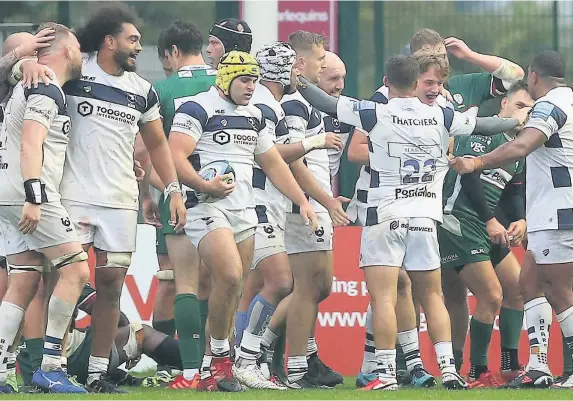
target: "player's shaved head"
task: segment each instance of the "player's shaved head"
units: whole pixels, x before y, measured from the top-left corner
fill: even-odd
[[[530,71],[534,72],[541,78],[565,79],[566,65],[564,58],[557,52],[553,50],[548,50],[540,53],[536,56],[530,66]]]
[[[346,73],[346,68],[344,63],[337,54],[327,51],[325,54],[325,67],[320,72],[318,86],[330,95],[338,97],[342,92],[344,88]]]
[[[410,41],[410,53],[412,54],[416,52],[425,47],[436,47],[442,45],[444,42],[444,40],[439,33],[431,29],[427,28],[424,28],[417,31],[413,36]]]
[[[334,68],[332,69],[339,68],[345,68],[345,64],[344,63],[339,56],[335,53],[330,51],[326,51],[325,56],[325,68],[323,69]]]
[[[25,32],[18,32],[10,35],[6,38],[3,44],[2,51],[2,56],[6,55],[19,46],[25,42],[32,39],[34,37],[31,33]]]
[[[420,68],[418,63],[415,58],[402,55],[398,55],[390,58],[386,64],[386,79],[388,83],[388,86],[401,90],[410,90],[414,88],[418,79],[420,72]]]

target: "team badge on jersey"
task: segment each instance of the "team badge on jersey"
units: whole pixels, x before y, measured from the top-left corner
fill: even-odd
[[[460,105],[464,103],[463,102],[464,100],[462,95],[458,93],[457,93],[453,95],[453,97],[454,101]]]

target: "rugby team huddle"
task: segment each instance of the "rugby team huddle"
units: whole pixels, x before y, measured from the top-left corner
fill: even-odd
[[[314,335],[319,303],[329,296],[333,275],[332,244],[333,226],[363,225],[360,258],[370,296],[363,364],[355,385],[364,390],[394,390],[404,386],[458,389],[493,387],[572,388],[573,306],[573,121],[573,91],[566,85],[564,59],[552,50],[538,54],[526,71],[507,59],[475,52],[457,37],[444,39],[434,30],[421,29],[412,36],[409,54],[389,58],[383,84],[368,101],[342,96],[346,67],[321,34],[296,30],[286,42],[273,42],[253,50],[249,23],[229,17],[214,24],[208,33],[208,65],[202,57],[203,36],[194,23],[178,20],[162,31],[156,48],[167,78],[152,85],[135,73],[141,38],[138,17],[122,3],[100,8],[76,31],[55,23],[41,24],[37,34],[15,33],[6,39],[0,61],[0,98],[4,99],[0,145],[0,254],[6,254],[0,309],[0,392],[123,393],[126,386],[162,386],[182,390],[237,392],[248,388],[272,390],[334,388],[344,379],[320,360]],[[128,320],[118,307],[122,287],[135,247],[139,209],[145,223],[157,226],[158,287],[152,327]],[[362,165],[352,200],[333,195],[331,180],[337,174],[344,149],[350,162]],[[564,375],[554,380],[548,366],[547,351],[553,310],[563,333]],[[420,355],[418,328],[422,308],[441,374],[439,381],[426,371]],[[488,348],[498,310],[501,341],[501,372],[488,369]],[[133,367],[144,353],[158,363],[157,375],[136,379],[118,366]],[[469,378],[460,376],[468,324],[467,289],[478,301],[470,322]],[[486,72],[449,77],[448,54],[470,63]],[[519,365],[518,345],[525,314],[531,354],[527,366]],[[494,97],[503,97],[498,115],[477,118],[479,105]],[[73,323],[79,309],[91,315],[91,327],[75,330]],[[95,253],[95,289],[89,285],[88,249]],[[521,267],[508,247],[523,246],[527,249]],[[25,384],[21,388],[16,381],[16,362]]]

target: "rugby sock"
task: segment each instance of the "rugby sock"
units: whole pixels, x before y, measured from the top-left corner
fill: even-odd
[[[375,354],[375,345],[373,333],[372,316],[372,311],[370,303],[367,308],[366,323],[366,329],[363,362],[362,361],[361,373],[372,373],[376,369],[377,365]]]
[[[203,358],[200,371],[200,376],[202,380],[209,378],[211,376],[211,372],[210,368],[212,360],[213,357],[209,355],[204,355]]]
[[[174,300],[174,310],[175,322],[178,335],[179,345],[183,369],[199,369],[201,364],[201,359],[203,351],[201,348],[200,338],[201,324],[199,303],[195,295],[191,294],[177,294]]]
[[[414,368],[419,367],[423,368],[423,363],[420,354],[418,331],[417,328],[415,328],[408,331],[397,333],[398,341],[403,351],[402,353],[404,357],[406,368],[410,373]]]
[[[247,326],[248,312],[237,311],[236,313],[235,311],[235,343],[237,347],[240,346],[241,341],[243,333],[243,332]]]
[[[19,369],[25,386],[31,384],[33,374],[41,365],[43,354],[44,339],[42,338],[24,339],[24,346],[18,354],[17,358]]]
[[[7,377],[7,357],[10,350],[10,345],[13,343],[18,331],[20,325],[24,316],[24,310],[17,305],[6,301],[3,301],[0,305],[0,315],[2,318],[2,324],[0,324],[0,347],[0,384],[4,384]]]
[[[109,358],[98,357],[90,355],[89,359],[87,373],[88,371],[87,382],[88,386],[95,381],[100,380],[101,376],[106,374],[108,369],[109,362]]]
[[[228,338],[222,339],[216,339],[211,336],[210,340],[210,344],[211,350],[213,357],[222,358],[230,356],[230,346]]]
[[[564,365],[563,370],[563,375],[569,375],[573,374],[573,354],[569,348],[569,347],[565,338],[562,333],[562,340],[563,362]]]
[[[438,365],[442,374],[447,373],[454,373],[456,372],[452,343],[451,341],[446,341],[442,342],[434,343],[434,347],[437,359]]]
[[[282,330],[282,331],[278,337],[277,341],[275,343],[273,357],[272,361],[272,365],[275,371],[284,372],[285,361],[286,341],[286,330]]]
[[[261,337],[257,335],[250,333],[246,329],[243,334],[243,338],[241,344],[238,354],[238,359],[237,364],[240,368],[251,364],[255,364],[260,353],[261,349]]]
[[[395,367],[396,359],[396,349],[384,350],[375,349],[375,356],[377,364],[376,369],[372,372],[378,374],[378,377],[382,379],[396,379],[396,371]]]
[[[398,341],[395,346],[396,346],[396,365],[397,371],[401,371],[407,370],[407,366],[405,354],[403,349],[401,345],[400,345]]]
[[[200,349],[201,357],[203,356],[206,346],[206,336],[205,332],[208,315],[208,300],[199,300],[200,316],[201,329],[200,332]]]
[[[530,349],[530,355],[528,364],[525,370],[538,370],[549,373],[547,356],[549,335],[549,331],[552,320],[552,309],[545,297],[539,297],[527,302],[524,306]]]
[[[306,355],[300,356],[289,356],[287,364],[288,374],[288,380],[292,383],[297,381],[301,379],[308,371],[308,365]]]
[[[261,350],[265,352],[267,361],[272,361],[274,356],[274,345],[279,337],[268,327],[267,327],[264,332],[261,339]]]
[[[176,324],[175,319],[171,319],[167,320],[154,320],[152,321],[152,325],[154,329],[171,337],[175,337],[176,328]]]
[[[459,372],[463,366],[464,358],[463,350],[454,350],[453,353],[455,361],[455,363],[456,371]]]
[[[561,327],[562,334],[564,338],[564,343],[568,346],[570,353],[573,351],[573,305],[561,313],[557,315],[557,319]],[[571,364],[571,354],[568,359]]]
[[[521,331],[523,324],[523,317],[524,313],[522,310],[518,310],[502,307],[499,316],[499,326],[501,342],[501,367],[502,371],[514,371],[519,370],[518,348]]]
[[[9,374],[15,375],[16,373],[16,363],[17,353],[15,349],[16,347],[11,346],[9,352],[8,352],[6,357],[7,365],[7,375],[11,375]]]
[[[318,352],[318,347],[316,341],[317,340],[313,337],[310,337],[307,342],[307,357]]]
[[[470,379],[478,379],[480,375],[488,370],[487,366],[488,364],[488,351],[493,329],[493,323],[483,323],[472,317],[470,324],[470,363],[471,363],[469,375]]]
[[[42,371],[51,371],[61,369],[62,341],[70,323],[75,308],[75,304],[65,302],[52,294],[49,301],[48,309],[46,335],[45,336],[43,357],[41,367]]]

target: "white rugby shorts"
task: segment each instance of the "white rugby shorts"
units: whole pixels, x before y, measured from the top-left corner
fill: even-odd
[[[429,218],[403,218],[392,220],[388,220],[375,225],[363,227],[361,242],[360,267],[377,266],[389,266],[402,267],[408,271],[430,271],[440,268],[440,258],[436,222]]]
[[[331,251],[333,243],[333,225],[330,216],[327,212],[316,213],[318,220],[318,229],[314,232],[310,234],[310,227],[304,224],[302,217],[299,214],[287,213],[285,233],[285,245],[288,255],[293,254],[318,251]]]
[[[284,230],[277,225],[265,224],[258,224],[255,229],[254,250],[253,260],[251,268],[253,271],[261,261],[276,254],[286,252],[284,237]]]
[[[0,230],[3,234],[6,255],[11,255],[30,250],[38,251],[45,248],[73,242],[79,242],[78,235],[68,213],[62,204],[58,202],[48,202],[40,205],[41,216],[37,227],[35,231],[29,234],[24,234],[19,231],[18,223],[22,216],[23,205],[0,206]]]
[[[209,233],[221,228],[228,228],[233,232],[235,240],[237,244],[254,235],[258,220],[254,207],[241,210],[235,210],[231,211],[218,208],[211,203],[200,203],[195,206],[187,210],[187,221],[185,225],[185,231],[187,235],[191,240],[197,249],[201,240]]]
[[[573,230],[544,230],[540,231],[530,232],[527,234],[528,242],[528,250],[531,251],[537,264],[552,264],[573,263]]]
[[[78,234],[82,244],[92,244],[96,248],[103,251],[115,253],[131,253],[135,252],[138,214],[137,210],[114,208],[88,204],[75,201],[66,200],[62,200],[62,203],[68,212]]]

